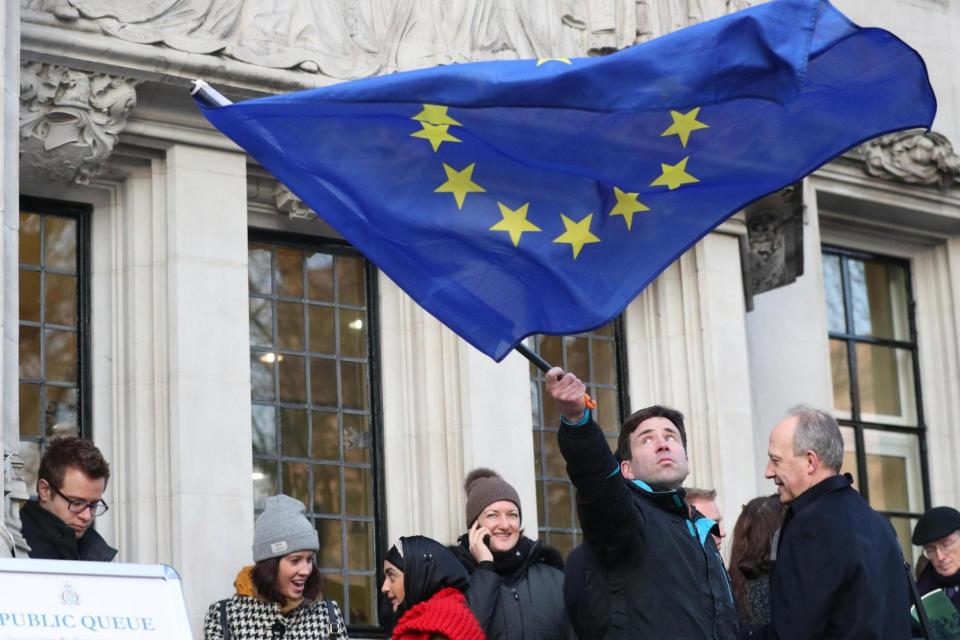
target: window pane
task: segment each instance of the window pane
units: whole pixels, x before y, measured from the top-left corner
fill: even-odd
[[[333,256],[323,253],[314,253],[308,257],[306,261],[308,288],[308,299],[317,301],[332,302],[334,298],[333,293]]]
[[[616,359],[614,349],[614,342],[605,340],[593,340],[592,343],[594,363],[593,380],[596,384],[613,385],[617,383]]]
[[[303,282],[302,255],[298,250],[286,248],[277,248],[276,253],[277,277],[277,294],[286,297],[303,297]]]
[[[376,620],[375,615],[376,607],[375,603],[377,588],[375,578],[371,576],[351,575],[349,579],[350,588],[349,592],[350,598],[349,602],[350,622],[354,624],[373,624]]]
[[[916,425],[915,402],[915,392],[913,380],[912,357],[910,351],[861,343],[856,344],[856,354],[861,414],[862,419],[870,421],[910,425]]]
[[[46,385],[46,399],[44,411],[45,415],[45,435],[49,437],[56,437],[78,435],[77,392],[76,388],[68,388]]]
[[[833,401],[835,410],[849,416],[851,409],[850,384],[847,342],[838,340],[829,340],[833,393]]]
[[[318,555],[319,566],[325,569],[341,568],[343,564],[342,555],[342,544],[341,519],[318,519],[316,521],[316,527],[319,536],[320,548]],[[331,596],[325,593],[325,597],[330,598]]]
[[[344,432],[344,460],[349,463],[368,464],[372,461],[372,436],[368,417],[363,415],[349,414],[343,414]]]
[[[250,341],[253,346],[271,347],[273,344],[273,307],[270,300],[261,298],[251,298],[249,303],[250,307],[249,313],[250,335]]]
[[[844,426],[840,426],[840,430],[844,443],[844,454],[841,472],[851,474],[853,481],[853,489],[860,490],[856,451],[856,442],[853,428]]]
[[[590,364],[588,348],[589,341],[585,338],[581,338],[565,336],[564,343],[567,359],[566,370],[576,374],[587,380],[594,381],[590,377]]]
[[[909,339],[909,328],[907,320],[907,295],[905,270],[897,266],[878,262],[867,262],[850,259],[848,265],[853,308],[854,328],[856,334],[882,338],[904,340]]]
[[[271,352],[252,352],[250,360],[251,372],[251,382],[252,398],[256,400],[271,401],[275,398],[273,372],[277,356]]]
[[[336,406],[338,401],[337,394],[336,361],[332,359],[311,358],[311,396],[312,404],[316,406]]]
[[[308,309],[309,317],[309,338],[310,342],[309,349],[312,353],[332,354],[336,353],[335,333],[334,310],[329,307],[320,307],[312,305]]]
[[[572,529],[575,525],[572,514],[570,484],[566,482],[545,482],[549,507],[549,520],[545,525],[551,528],[557,528]]]
[[[368,469],[354,468],[344,468],[344,477],[346,496],[345,510],[348,515],[359,516],[373,516],[373,489],[372,480]]]
[[[311,454],[314,459],[333,460],[339,460],[339,431],[337,421],[337,414],[333,412],[322,412],[314,411],[313,416],[312,433],[312,447]]]
[[[71,273],[76,273],[77,251],[77,222],[70,218],[65,218],[58,216],[49,215],[44,216],[45,230],[44,246],[45,250],[45,268],[54,269]]]
[[[841,274],[840,257],[836,255],[823,254],[823,274],[826,297],[828,328],[829,332],[846,333],[846,322]]]
[[[888,517],[894,529],[904,555],[905,560],[909,563],[911,567],[915,566],[920,554],[919,550],[913,547],[911,543],[911,534],[918,520],[899,517]]]
[[[21,437],[39,437],[42,435],[40,423],[41,403],[40,397],[41,387],[39,384],[20,383],[19,388],[19,429]]]
[[[363,410],[367,410],[367,399],[368,395],[366,365],[361,363],[341,362],[341,374],[342,386],[341,401],[344,408]]]
[[[550,532],[548,540],[550,541],[547,543],[555,548],[565,557],[568,555],[575,545],[574,536],[573,534]]]
[[[19,260],[20,264],[25,264],[39,266],[41,262],[40,236],[41,216],[37,214],[25,213],[20,213],[20,219],[19,242]]]
[[[341,514],[340,497],[340,466],[324,465],[314,465],[314,500],[313,511],[317,513],[332,514]]]
[[[594,393],[597,406],[595,419],[605,433],[619,433],[620,422],[619,413],[619,404],[616,390],[612,389],[595,389]]]
[[[303,356],[284,355],[279,364],[280,402],[306,403],[306,376]]]
[[[864,434],[864,438],[867,455],[867,472],[871,506],[879,510],[900,511],[923,513],[923,501],[919,446],[918,440],[914,435],[878,431],[867,429]]]
[[[307,463],[300,463],[286,462],[281,464],[282,468],[282,480],[283,484],[282,491],[286,494],[299,500],[306,505],[310,503],[308,492],[309,482],[309,471]]]
[[[304,458],[308,456],[308,444],[307,411],[302,409],[280,408],[280,430],[282,455],[289,457]]]
[[[546,361],[555,366],[559,366],[563,367],[563,337],[559,336],[538,336],[539,346],[538,350],[540,354]],[[576,372],[580,376],[580,372]]]
[[[366,327],[364,323],[365,313],[351,310],[340,310],[340,354],[346,357],[362,358],[366,356]]]
[[[276,454],[276,437],[275,410],[274,406],[252,405],[252,427],[253,449],[255,453],[268,454]]]
[[[374,546],[374,540],[372,523],[353,521],[347,524],[348,532],[348,567],[353,570],[363,570],[375,564]]]
[[[21,269],[19,273],[19,321],[40,322],[41,318],[40,299],[40,286],[41,274],[37,271],[29,271]]]
[[[277,494],[278,490],[277,485],[277,478],[276,463],[268,461],[255,459],[253,462],[253,475],[254,509],[261,512],[264,508],[266,498]]]
[[[40,337],[40,329],[36,327],[24,326],[20,325],[19,350],[19,366],[21,378],[36,379],[41,378]]]
[[[77,371],[77,351],[76,334],[71,332],[47,330],[45,334],[46,368],[46,379],[67,382],[75,382]]]
[[[338,257],[336,270],[337,274],[338,291],[340,304],[361,305],[365,304],[365,288],[363,262],[358,258]]]
[[[64,325],[74,327],[77,323],[77,303],[76,276],[70,276],[47,273],[46,277],[45,302],[45,316],[44,321],[51,324]]]
[[[276,308],[277,318],[277,341],[280,349],[304,351],[304,330],[303,307],[300,303],[277,302]]]
[[[566,477],[566,464],[560,452],[555,433],[547,433],[545,437],[544,447],[546,452],[546,462],[547,466],[546,473],[546,477],[562,478]]]
[[[251,245],[248,252],[248,276],[249,290],[253,293],[269,294],[272,293],[272,272],[271,261],[272,253],[269,248],[257,245]]]

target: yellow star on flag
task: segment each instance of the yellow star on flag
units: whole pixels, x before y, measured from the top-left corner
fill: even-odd
[[[501,231],[508,232],[512,241],[514,246],[517,247],[524,232],[538,232],[542,230],[534,224],[526,219],[529,203],[524,204],[516,210],[512,210],[498,201],[498,206],[503,217],[501,221],[492,226],[489,230],[494,231]]]
[[[614,194],[617,200],[616,204],[610,212],[608,216],[614,216],[619,215],[624,216],[628,231],[631,229],[633,215],[638,212],[647,211],[651,210],[647,206],[638,201],[638,193],[631,193],[625,192],[614,186]]]
[[[684,114],[676,111],[671,111],[671,116],[673,120],[673,124],[660,134],[662,138],[669,135],[678,135],[681,141],[682,147],[686,147],[690,135],[692,131],[709,128],[710,126],[696,119],[701,107],[697,107]]]
[[[448,133],[449,125],[436,125],[425,122],[421,122],[422,129],[411,134],[411,137],[416,137],[428,140],[433,148],[435,153],[443,142],[461,142],[461,140]]]
[[[592,212],[578,222],[575,222],[563,214],[560,215],[566,230],[564,233],[552,241],[555,243],[565,243],[571,245],[573,252],[573,258],[576,259],[585,244],[596,243],[602,241],[598,237],[591,233],[589,229],[592,219]]]
[[[696,183],[700,180],[686,172],[686,166],[689,156],[687,156],[675,165],[661,163],[662,174],[652,182],[650,186],[667,186],[669,190],[673,190],[685,184]]]
[[[448,108],[447,106],[427,104],[423,104],[423,108],[421,112],[411,118],[411,119],[436,125],[445,125],[462,126],[461,123],[449,116],[447,112]]]
[[[544,58],[538,58],[537,61],[536,66],[539,67],[549,62],[557,62],[562,63],[568,65],[572,64],[570,58],[560,57],[548,57]]]
[[[468,193],[476,193],[485,192],[486,189],[472,181],[472,174],[476,163],[472,163],[459,172],[446,163],[442,164],[448,180],[434,190],[438,193],[452,193],[457,203],[458,209],[462,209],[465,198]]]

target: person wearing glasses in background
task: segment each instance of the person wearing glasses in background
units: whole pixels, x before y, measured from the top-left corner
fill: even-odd
[[[20,511],[23,535],[30,547],[29,558],[110,562],[119,552],[107,544],[93,527],[96,517],[106,512],[109,507],[102,499],[110,474],[109,466],[96,446],[91,442],[78,437],[65,437],[52,440],[40,462],[37,486],[37,499],[27,502]]]
[[[960,512],[951,507],[941,506],[930,509],[919,519],[912,536],[912,544],[923,547],[923,554],[929,561],[918,577],[917,583],[922,596],[940,587],[960,612]]]

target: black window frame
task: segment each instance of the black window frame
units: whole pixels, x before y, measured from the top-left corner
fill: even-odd
[[[50,215],[73,219],[77,224],[76,268],[77,284],[77,380],[77,432],[79,436],[92,440],[94,435],[92,421],[92,368],[90,363],[91,345],[90,293],[91,285],[90,254],[90,227],[93,208],[91,204],[20,195],[18,216],[25,213],[35,213],[45,216]],[[41,428],[42,435],[38,437],[24,437],[19,427],[19,416],[18,412],[18,440],[38,443],[42,449],[49,438],[45,434],[45,427]],[[45,272],[47,267],[42,263],[39,269],[31,265],[24,265],[20,260],[18,227],[18,243],[17,278],[22,270]],[[24,321],[18,313],[18,344],[20,326],[30,326],[42,329],[47,325],[44,318],[41,322]],[[49,383],[45,378],[33,379],[20,378],[18,363],[18,394],[21,381],[39,382],[45,386]],[[40,305],[45,305],[45,283],[41,280]],[[28,487],[31,493],[35,491],[35,487]]]
[[[379,622],[375,625],[348,624],[347,629],[351,637],[356,633],[358,637],[385,638],[386,634],[378,587],[380,583],[387,542],[387,517],[384,470],[385,466],[384,447],[381,353],[379,330],[380,326],[378,270],[362,253],[345,241],[327,237],[249,227],[247,245],[264,244],[286,247],[303,251],[315,251],[362,259],[364,266],[364,284],[367,296],[367,317],[370,327],[367,333],[367,366],[370,409],[371,461],[370,468],[373,484],[374,565],[373,573],[375,588],[373,612]],[[277,454],[261,458],[279,463],[287,459],[278,448]],[[348,560],[344,554],[340,575],[355,573],[347,570]],[[280,407],[280,401],[278,397],[270,406]],[[282,478],[278,477],[278,490],[282,491]],[[312,513],[312,505],[306,505],[308,513]],[[248,350],[253,353],[253,345],[248,343]],[[250,451],[254,461],[259,455]],[[248,301],[255,297],[248,291]],[[345,594],[350,586],[344,583]],[[258,403],[251,398],[251,406]],[[337,602],[342,607],[346,607],[345,603]],[[341,495],[346,490],[341,485]],[[277,295],[273,293],[270,297],[275,299]]]
[[[916,304],[913,293],[913,274],[909,260],[827,244],[821,246],[822,256],[834,256],[839,257],[846,332],[828,331],[828,339],[845,342],[847,352],[846,364],[849,372],[850,417],[838,419],[838,424],[853,429],[856,455],[858,490],[865,500],[870,504],[870,491],[867,470],[867,454],[864,434],[866,430],[917,436],[924,512],[931,507],[927,437],[927,428],[924,416],[922,385],[920,375],[918,337],[916,326]],[[916,412],[916,426],[906,426],[866,421],[861,418],[860,394],[856,350],[856,344],[866,344],[910,351]],[[908,340],[902,340],[864,336],[855,333],[851,292],[847,264],[850,259],[884,264],[904,269],[908,331]],[[876,510],[887,517],[915,520],[921,516],[922,512]]]

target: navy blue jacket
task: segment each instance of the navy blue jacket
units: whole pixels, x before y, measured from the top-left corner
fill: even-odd
[[[836,475],[816,484],[794,500],[787,509],[779,538],[778,553],[771,580],[771,623],[752,634],[750,638],[804,640],[902,640],[911,637],[910,594],[901,549],[889,521],[872,509],[854,488],[850,475]]]
[[[573,566],[568,565],[566,580],[582,580],[583,586],[566,584],[567,597],[578,601],[576,607],[567,608],[581,640],[598,639],[610,640],[648,638],[733,640],[738,637],[738,623],[729,580],[719,554],[709,534],[715,523],[695,512],[692,518],[682,490],[657,492],[641,482],[624,479],[599,426],[591,420],[582,426],[560,426],[559,447],[567,463],[567,472],[577,490],[577,505],[585,540],[583,556],[574,558]]]

